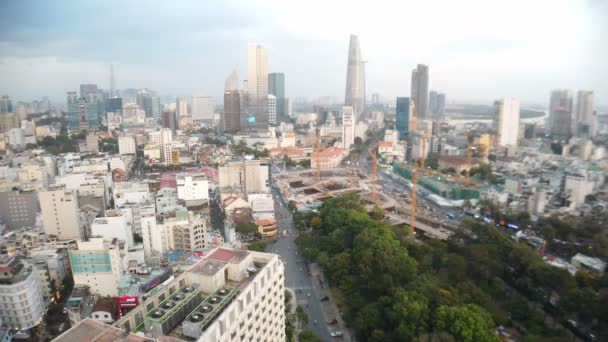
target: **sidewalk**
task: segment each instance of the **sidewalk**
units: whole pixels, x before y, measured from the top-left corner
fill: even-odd
[[[332,325],[328,325],[330,331],[342,331],[344,335],[340,338],[335,338],[336,341],[356,341],[352,337],[351,332],[347,327],[341,316],[340,312],[334,300],[326,280],[320,267],[315,263],[311,263],[309,266],[310,272],[313,282],[313,286],[314,290],[320,299],[326,296],[330,299],[329,300],[321,302],[321,308],[326,322],[331,320],[336,319],[337,323]]]

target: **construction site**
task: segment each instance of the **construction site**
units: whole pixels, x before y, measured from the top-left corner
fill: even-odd
[[[310,211],[315,210],[326,200],[343,195],[353,193],[358,194],[366,207],[366,211],[371,212],[376,205],[385,212],[385,221],[393,226],[404,225],[410,226],[411,220],[411,206],[408,201],[398,201],[381,188],[376,189],[374,173],[369,177],[361,173],[356,168],[335,168],[322,170],[319,174],[314,170],[295,171],[281,174],[274,179],[275,184],[279,189],[286,202],[292,201],[300,211]],[[416,231],[429,237],[446,239],[458,228],[453,225],[431,217],[423,208],[416,208],[417,218],[415,225]]]
[[[318,208],[322,202],[328,199],[346,194],[355,193],[359,194],[370,211],[376,205],[386,211],[394,211],[397,204],[396,201],[374,190],[374,185],[368,177],[360,173],[357,169],[351,168],[332,168],[319,171],[309,170],[290,172],[281,174],[274,179],[275,184],[279,189],[286,201],[293,201],[298,209],[304,211],[309,211]]]

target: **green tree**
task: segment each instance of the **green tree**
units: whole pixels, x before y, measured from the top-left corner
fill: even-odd
[[[311,330],[305,329],[299,333],[298,338],[299,342],[323,342],[323,340],[313,332]]]
[[[355,148],[359,148],[363,143],[363,139],[360,137],[355,137],[354,142],[354,144]]]
[[[235,226],[236,233],[237,232],[243,234],[255,233],[258,232],[258,226],[253,223],[247,222],[238,222]]]
[[[437,170],[439,167],[439,157],[440,157],[439,153],[432,152],[434,153],[429,153],[427,158],[425,162],[425,165],[431,167],[432,169]]]
[[[456,342],[456,339],[451,335],[445,332],[431,332],[433,333],[423,334],[413,339],[413,342]]]
[[[545,225],[543,225],[540,231],[541,235],[550,243],[554,240],[556,236],[556,231],[554,227],[549,224]]]
[[[248,245],[248,250],[261,252],[265,252],[267,247],[267,243],[264,241],[257,241]]]
[[[482,342],[499,341],[494,332],[494,324],[489,314],[483,309],[475,305],[467,305],[465,306],[440,306],[434,314],[435,328],[441,331],[446,331],[460,341],[467,342]]]
[[[295,312],[297,320],[298,323],[300,327],[303,327],[307,325],[309,320],[309,319],[308,315],[304,309],[301,305],[298,305],[296,308],[296,312]]]
[[[413,291],[407,291],[403,288],[399,288],[394,291],[393,296],[385,298],[386,304],[390,308],[388,311],[388,319],[392,326],[396,327],[395,340],[404,341],[410,341],[416,336],[427,331],[429,327],[430,312],[427,298],[421,294]]]

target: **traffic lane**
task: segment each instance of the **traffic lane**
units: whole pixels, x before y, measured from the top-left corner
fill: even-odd
[[[275,252],[280,255],[285,263],[285,286],[292,288],[296,291],[296,302],[304,308],[309,316],[309,321],[308,328],[314,331],[321,337],[330,338],[328,330],[322,324],[325,320],[321,308],[319,299],[314,293],[312,289],[312,280],[308,274],[305,267],[301,261],[301,257],[296,252],[296,246],[292,237],[285,237],[275,243]]]
[[[303,263],[303,259],[297,250],[295,239],[297,235],[292,219],[291,215],[285,207],[275,201],[275,208],[280,229],[288,229],[288,236],[281,238],[273,244],[269,245],[270,251],[279,254],[285,263],[285,286],[289,287],[296,290],[296,302],[303,307],[309,316],[309,322],[306,328],[313,331],[324,340],[331,340],[329,329],[325,323],[326,319],[324,316],[320,299],[313,289],[313,281],[311,277],[308,273],[307,268]]]

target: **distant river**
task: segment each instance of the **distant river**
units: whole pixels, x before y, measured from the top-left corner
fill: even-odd
[[[494,119],[477,119],[457,118],[448,118],[448,122],[450,123],[462,125],[463,124],[477,122],[487,123],[491,123]],[[548,113],[545,111],[543,111],[543,115],[538,117],[529,118],[521,119],[520,121],[524,123],[541,123],[545,121],[548,117]],[[538,111],[537,109],[534,110]]]

